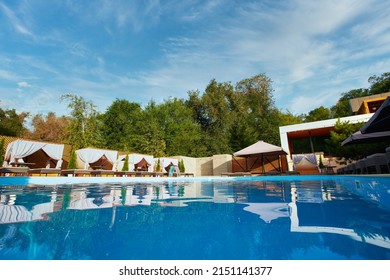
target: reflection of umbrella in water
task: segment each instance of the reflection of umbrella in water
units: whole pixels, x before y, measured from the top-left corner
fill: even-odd
[[[288,204],[289,203],[245,203],[247,207],[243,208],[243,210],[259,215],[261,219],[265,221],[266,223],[270,223],[272,220],[283,217],[289,217],[290,215]]]

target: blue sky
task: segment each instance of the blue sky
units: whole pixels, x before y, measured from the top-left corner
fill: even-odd
[[[162,102],[170,97],[187,98],[189,89],[203,92],[210,80],[235,83],[263,72],[273,81],[275,105],[280,109],[298,114],[305,113],[320,106],[330,107],[335,104],[342,93],[353,89],[370,87],[367,81],[370,76],[390,72],[390,1],[377,0],[353,1],[316,1],[298,0],[284,1],[172,0],[99,0],[91,1],[65,0],[49,1],[45,0],[15,1],[0,0],[0,108],[15,108],[18,112],[27,111],[33,114],[53,111],[60,115],[69,113],[66,102],[60,102],[60,96],[67,93],[76,94],[94,102],[100,112],[104,112],[116,98],[125,99],[145,105],[151,100]]]

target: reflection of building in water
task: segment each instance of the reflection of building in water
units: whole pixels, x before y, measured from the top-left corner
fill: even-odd
[[[300,186],[295,186],[291,188],[291,193],[292,201],[289,205],[290,210],[291,232],[318,233],[326,233],[343,235],[360,242],[365,242],[377,246],[390,249],[390,241],[389,237],[380,235],[376,231],[381,232],[381,229],[377,229],[373,226],[367,226],[371,222],[365,222],[372,220],[373,216],[378,215],[378,212],[370,213],[370,208],[364,209],[366,205],[360,198],[356,199],[345,199],[345,195],[339,199],[331,194],[331,189],[340,188],[338,184],[326,185],[330,182],[319,182],[315,183],[301,182]],[[348,203],[351,203],[351,208]],[[375,211],[382,211],[378,209]]]
[[[321,203],[331,200],[331,194],[325,183],[321,181],[301,181],[298,186],[296,182],[291,182],[291,200],[294,202]]]
[[[34,205],[30,211],[25,206],[21,205],[15,205],[16,195],[1,195],[0,204],[0,224],[4,224],[22,222],[27,222],[47,219],[47,213],[51,213],[54,212],[55,205],[56,199],[56,194],[54,191],[51,196],[51,201]],[[4,204],[5,201],[9,204]]]
[[[137,205],[151,205],[152,198],[153,194],[153,187],[149,186],[144,186],[140,185],[138,186],[129,186],[125,188],[125,200],[124,205],[128,206]]]
[[[351,228],[347,228],[343,226],[339,226],[323,225],[319,222],[312,222],[311,225],[301,225],[305,223],[305,218],[302,214],[303,211],[300,211],[300,207],[299,204],[293,202],[289,204],[291,211],[290,217],[291,221],[291,232],[317,233],[326,233],[343,235],[351,238],[357,241],[364,242],[377,246],[390,249],[390,241],[389,237],[383,236],[369,231],[365,234],[358,234],[355,230]]]

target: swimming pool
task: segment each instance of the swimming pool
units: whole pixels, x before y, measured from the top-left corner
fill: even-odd
[[[292,176],[284,177],[274,176],[269,177],[213,178],[146,178],[112,181],[83,181],[74,179],[42,179],[26,182],[26,178],[4,178],[0,182],[0,259],[75,260],[83,259],[102,260],[284,260],[380,259],[390,259],[390,177],[340,176]]]

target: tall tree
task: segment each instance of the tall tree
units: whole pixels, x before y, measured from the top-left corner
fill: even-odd
[[[33,130],[31,131],[26,131],[23,135],[23,137],[30,139],[36,140],[40,140],[52,142],[65,142],[68,138],[68,127],[70,122],[70,118],[65,116],[57,117],[54,112],[50,112],[45,116],[39,114],[35,115],[32,120],[32,124]]]
[[[349,100],[354,98],[363,97],[369,95],[369,91],[366,89],[361,88],[359,89],[354,89],[342,94],[336,105],[330,108],[331,112],[331,117],[333,118],[337,118],[346,117],[351,115],[351,109],[350,105]]]
[[[329,109],[324,107],[325,106],[321,106],[317,108],[310,111],[309,112],[304,118],[305,120],[305,122],[312,122],[329,119],[331,114]]]
[[[174,98],[166,101],[158,107],[158,119],[160,123],[160,126],[163,131],[166,144],[166,151],[167,155],[179,155],[194,156],[204,152],[202,141],[200,125],[193,121],[191,114],[191,110],[186,106],[184,101],[180,99]]]
[[[20,137],[26,130],[25,126],[24,125],[26,119],[29,115],[29,113],[23,112],[19,114],[13,109],[4,110],[0,107],[0,134],[2,135]]]
[[[273,95],[272,80],[263,74],[260,74],[238,82],[236,86],[236,92],[243,98],[245,106],[243,111],[240,112],[245,116],[246,122],[249,126],[247,130],[250,133],[246,135],[246,139],[250,139],[252,143],[261,140],[275,144],[280,144],[278,127],[279,118],[279,113],[274,104]]]
[[[208,155],[226,153],[232,153],[230,145],[230,140],[231,126],[233,122],[233,117],[230,105],[230,96],[234,94],[233,86],[229,83],[219,83],[215,80],[212,80],[206,88],[205,92],[202,97],[202,110],[204,113],[204,123],[203,129],[205,133],[204,137],[205,143],[208,146]]]
[[[368,81],[371,85],[369,91],[370,91],[370,95],[377,94],[385,93],[390,92],[390,72],[386,72],[379,76],[379,77],[375,75],[370,77],[368,80]]]
[[[145,122],[142,119],[142,113],[141,106],[137,103],[130,102],[126,100],[117,99],[111,104],[102,116],[102,120],[103,124],[102,129],[102,134],[105,147],[116,150],[130,151],[137,145],[133,144],[137,141],[137,135],[138,133],[136,124],[139,122]]]
[[[86,101],[83,97],[71,94],[66,94],[61,97],[61,100],[65,100],[69,101],[68,108],[72,109],[71,110],[71,118],[69,126],[68,135],[68,143],[72,145],[77,149],[87,147],[89,146],[94,147],[102,147],[103,142],[101,132],[101,122],[99,118],[99,114],[97,110],[95,105],[90,101]]]
[[[384,151],[384,150],[388,145],[388,142],[378,141],[368,144],[353,144],[342,146],[341,147],[341,143],[347,138],[362,127],[365,123],[360,123],[354,124],[347,122],[342,122],[339,119],[335,124],[334,128],[330,133],[330,138],[325,141],[327,149],[331,155],[337,157],[339,162],[343,164],[351,162],[351,161],[360,159],[372,154]]]
[[[136,136],[137,139],[134,143],[134,148],[136,152],[154,155],[156,157],[161,157],[166,155],[166,144],[164,136],[163,130],[160,126],[160,122],[159,120],[160,116],[159,112],[158,107],[154,101],[150,101],[142,113],[141,117],[142,121],[137,122],[136,127],[138,132]]]

